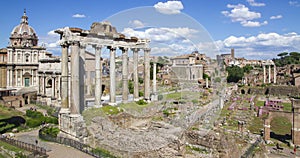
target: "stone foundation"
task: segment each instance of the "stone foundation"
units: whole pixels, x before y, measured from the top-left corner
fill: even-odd
[[[70,113],[69,109],[61,109],[59,116],[59,127],[61,131],[71,136],[80,139],[78,140],[85,138],[83,137],[87,137],[87,130],[86,125],[83,119],[83,116],[79,114],[70,114]]]

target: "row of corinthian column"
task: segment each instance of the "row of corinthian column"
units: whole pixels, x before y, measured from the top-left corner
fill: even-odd
[[[86,44],[78,41],[69,41],[61,44],[62,49],[61,70],[61,88],[61,92],[62,108],[70,108],[71,114],[80,114],[82,111],[85,103],[84,100],[84,91],[85,59],[85,52]],[[130,49],[126,47],[106,46],[110,51],[110,97],[109,104],[114,105],[116,104],[116,76],[115,72],[116,70],[115,63],[116,49],[119,48],[122,52],[122,98],[123,102],[127,102],[129,93],[128,86],[128,49]],[[101,102],[102,84],[101,80],[102,76],[101,50],[103,46],[101,45],[92,45],[95,50],[95,102],[95,106],[101,106]],[[144,99],[149,100],[150,98],[150,48],[142,48],[144,51]],[[138,101],[139,95],[138,68],[138,53],[140,48],[130,48],[133,52],[133,69],[134,91],[134,99]],[[69,97],[69,83],[68,50],[69,46],[71,46],[71,84],[70,99]],[[69,106],[69,99],[71,104]]]
[[[276,70],[276,66],[274,65],[267,65],[268,67],[268,83],[271,83],[271,66],[273,66],[273,83],[276,83],[276,77],[277,73]],[[266,65],[263,65],[263,83],[266,83]]]

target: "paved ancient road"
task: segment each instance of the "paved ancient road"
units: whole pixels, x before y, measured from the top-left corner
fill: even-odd
[[[71,147],[55,143],[50,142],[42,141],[39,139],[38,138],[38,129],[32,131],[19,133],[15,134],[16,139],[23,141],[28,143],[35,144],[35,141],[38,140],[38,146],[44,147],[47,151],[47,153],[49,156],[49,158],[91,158],[93,157],[80,151]]]

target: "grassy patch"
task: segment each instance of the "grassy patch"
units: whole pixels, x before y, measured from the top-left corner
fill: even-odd
[[[292,104],[290,103],[282,103],[283,107],[284,107],[283,110],[286,111],[292,111]]]
[[[205,149],[192,146],[186,146],[186,149],[190,151],[196,151],[200,153],[208,154],[208,151]]]
[[[123,111],[122,108],[120,108],[112,106],[104,106],[100,108],[91,108],[83,111],[82,116],[83,114],[84,119],[88,125],[91,123],[92,119],[98,116],[113,115],[117,114]]]
[[[97,148],[95,149],[93,149],[92,152],[101,157],[110,158],[117,158],[115,156],[111,155],[112,154],[108,151],[103,149]]]
[[[0,142],[0,146],[1,146],[6,149],[10,151],[19,152],[23,152],[26,151],[22,149],[11,145],[5,142],[1,141]]]
[[[181,98],[181,92],[174,92],[176,93],[171,93],[166,95],[165,98],[167,100],[173,99],[174,100],[180,100]]]
[[[105,114],[110,115],[115,115],[123,111],[123,110],[118,107],[112,106],[104,106],[100,108]]]
[[[255,104],[256,106],[261,107],[259,106],[264,106],[265,101],[263,101],[257,100]]]
[[[52,115],[53,116],[56,112],[55,108],[49,106],[39,105],[41,104],[36,104],[36,106],[42,109],[46,110],[48,115]]]
[[[271,126],[271,131],[272,131],[277,134],[283,135],[288,134],[292,133],[291,132],[292,125],[288,119],[284,117],[274,117],[271,122],[270,124]]]
[[[23,113],[18,111],[11,108],[0,105],[0,119],[4,119],[9,118],[13,116],[22,116],[23,114]]]
[[[260,134],[260,131],[263,127],[263,120],[261,118],[254,116],[254,117],[249,126],[248,129],[251,133],[258,134]]]

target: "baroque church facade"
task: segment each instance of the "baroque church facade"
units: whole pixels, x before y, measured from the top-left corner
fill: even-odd
[[[29,104],[34,101],[38,101],[44,104],[51,105],[57,105],[59,99],[60,83],[59,85],[60,77],[60,58],[52,56],[52,54],[46,51],[46,48],[38,45],[38,37],[35,31],[28,23],[28,17],[25,10],[20,23],[20,24],[14,27],[10,35],[8,47],[1,49],[1,60],[0,64],[1,70],[0,95],[2,103],[11,106],[22,106],[25,104]]]
[[[45,47],[38,45],[38,37],[34,29],[28,24],[28,17],[25,10],[20,23],[20,24],[14,27],[10,36],[10,41],[7,47],[0,49],[0,104],[17,107],[34,102],[38,102],[45,105],[60,106],[61,97],[60,93],[61,89],[61,58],[58,56],[53,56],[52,53],[47,52]],[[93,95],[92,90],[93,92],[92,74],[95,73],[95,68],[91,66],[87,66],[86,69],[86,84],[87,95]],[[91,53],[86,52],[86,57],[90,64],[95,63],[95,55]]]

